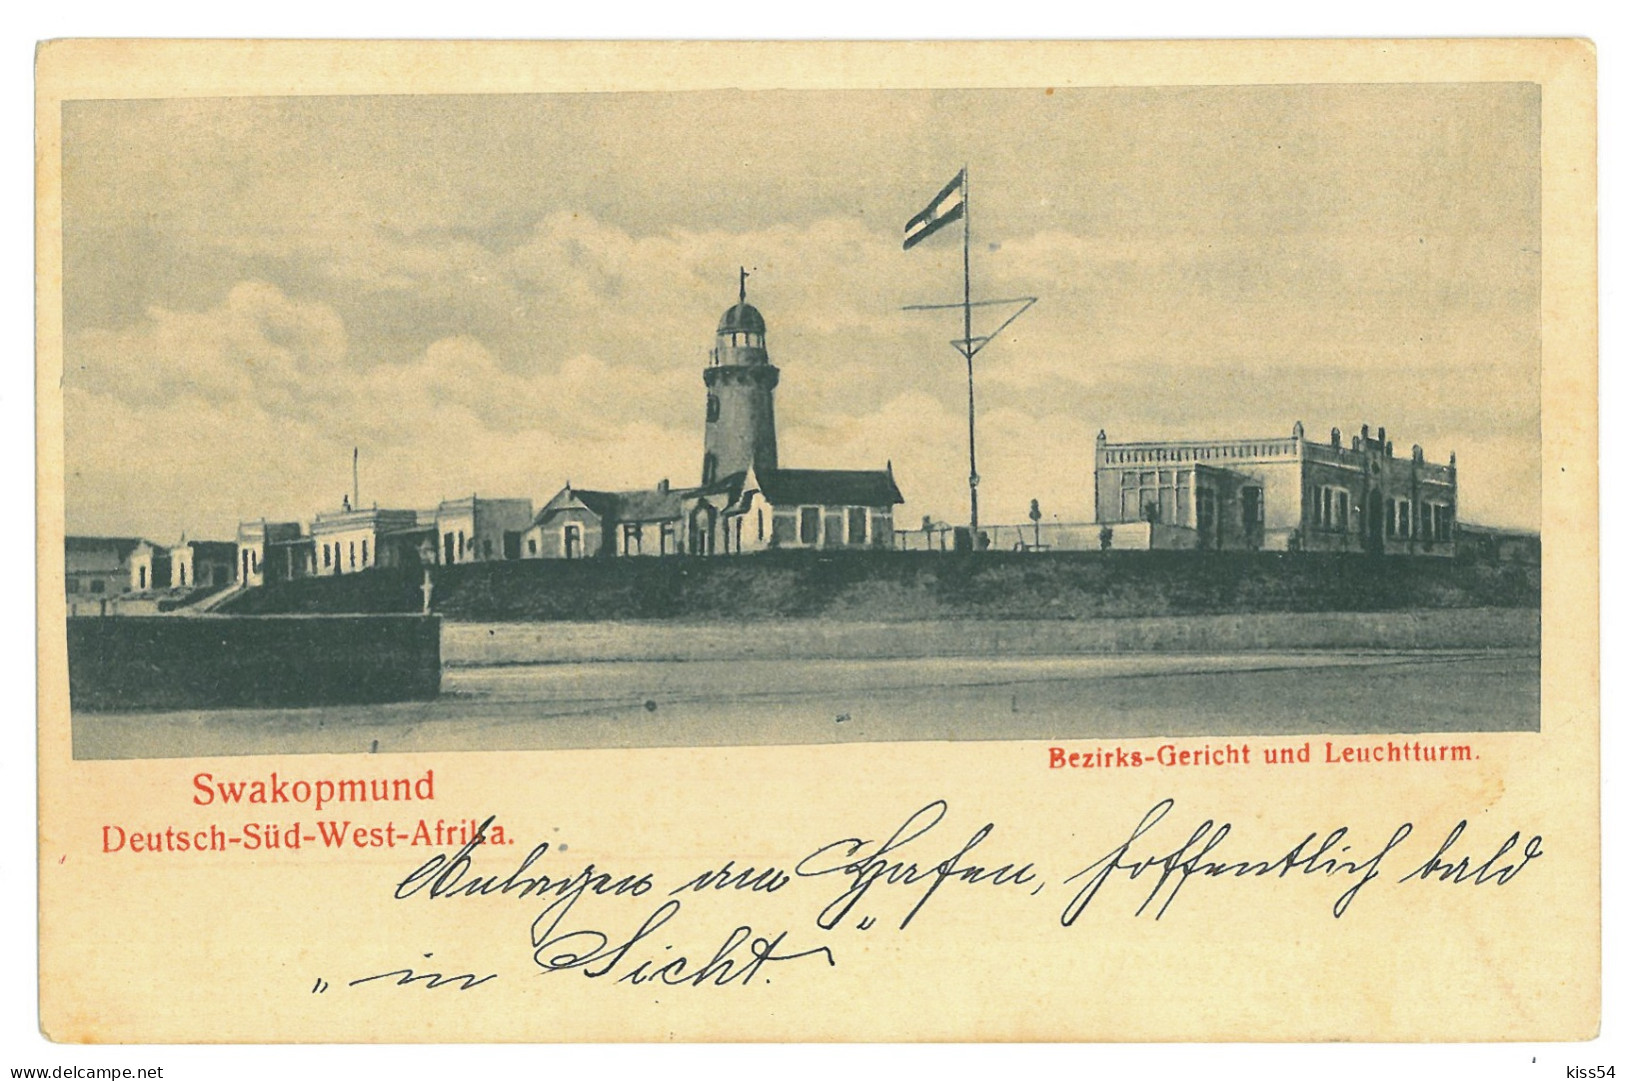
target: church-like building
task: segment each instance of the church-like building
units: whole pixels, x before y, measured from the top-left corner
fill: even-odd
[[[884,470],[816,470],[779,468],[774,400],[780,374],[769,358],[764,317],[746,299],[745,272],[741,270],[739,300],[723,314],[703,377],[706,388],[704,446],[698,487],[674,488],[665,480],[652,489],[619,492],[578,488],[569,483],[542,507],[523,539],[523,558],[739,554],[774,549],[892,548],[894,507],[903,502],[889,462]]]

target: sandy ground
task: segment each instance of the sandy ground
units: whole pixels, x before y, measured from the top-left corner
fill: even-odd
[[[1285,650],[1430,650],[1539,649],[1541,616],[1537,609],[1439,609],[1379,612],[1265,613],[1086,620],[930,620],[881,622],[826,620],[561,622],[545,623],[443,623],[442,660],[450,666],[547,662],[808,659],[1055,657],[1064,655],[1175,652],[1221,654]]]
[[[1539,723],[1539,657],[1534,648],[1455,650],[1331,650],[1040,656],[639,660],[549,663],[448,664],[439,700],[423,703],[302,709],[79,713],[73,719],[75,757],[82,758],[778,744],[918,740],[1072,740],[1102,737],[1537,730]]]

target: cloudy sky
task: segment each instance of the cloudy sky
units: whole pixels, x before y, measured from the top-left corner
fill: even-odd
[[[1301,419],[1313,438],[1385,424],[1398,450],[1419,441],[1433,460],[1458,452],[1463,518],[1526,528],[1539,525],[1539,96],[1530,84],[1478,85],[217,99],[70,103],[64,110],[65,401],[69,531],[229,538],[241,518],[307,519],[349,491],[351,447],[360,447],[363,502],[420,508],[472,492],[544,500],[564,482],[608,488],[697,483],[701,461],[706,350],[744,264],[782,377],[777,400],[782,465],[894,469],[908,501],[899,522],[966,518],[964,367],[950,347],[957,315],[900,312],[902,304],[954,300],[961,284],[956,228],[904,254],[901,225],[968,162],[977,293],[1042,299],[978,359],[978,445],[985,522],[1024,521],[1030,498],[1064,521],[1091,518],[1093,433],[1124,439],[1285,435]]]

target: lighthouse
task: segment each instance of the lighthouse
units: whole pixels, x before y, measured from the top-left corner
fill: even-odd
[[[765,343],[765,322],[759,311],[746,301],[746,270],[740,269],[739,302],[726,310],[719,322],[704,379],[707,388],[705,437],[701,484],[707,485],[755,467],[760,470],[776,470],[778,463],[773,394],[779,379],[779,370],[771,364]]]

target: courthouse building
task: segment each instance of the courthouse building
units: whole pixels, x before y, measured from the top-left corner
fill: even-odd
[[[1224,550],[1363,551],[1378,554],[1454,555],[1457,490],[1455,454],[1446,466],[1426,461],[1421,445],[1412,446],[1408,455],[1397,456],[1385,430],[1362,425],[1359,435],[1346,442],[1334,427],[1327,443],[1310,441],[1299,422],[1288,436],[1245,439],[1110,443],[1102,430],[1094,448],[1097,523],[1151,523],[1152,546]]]

